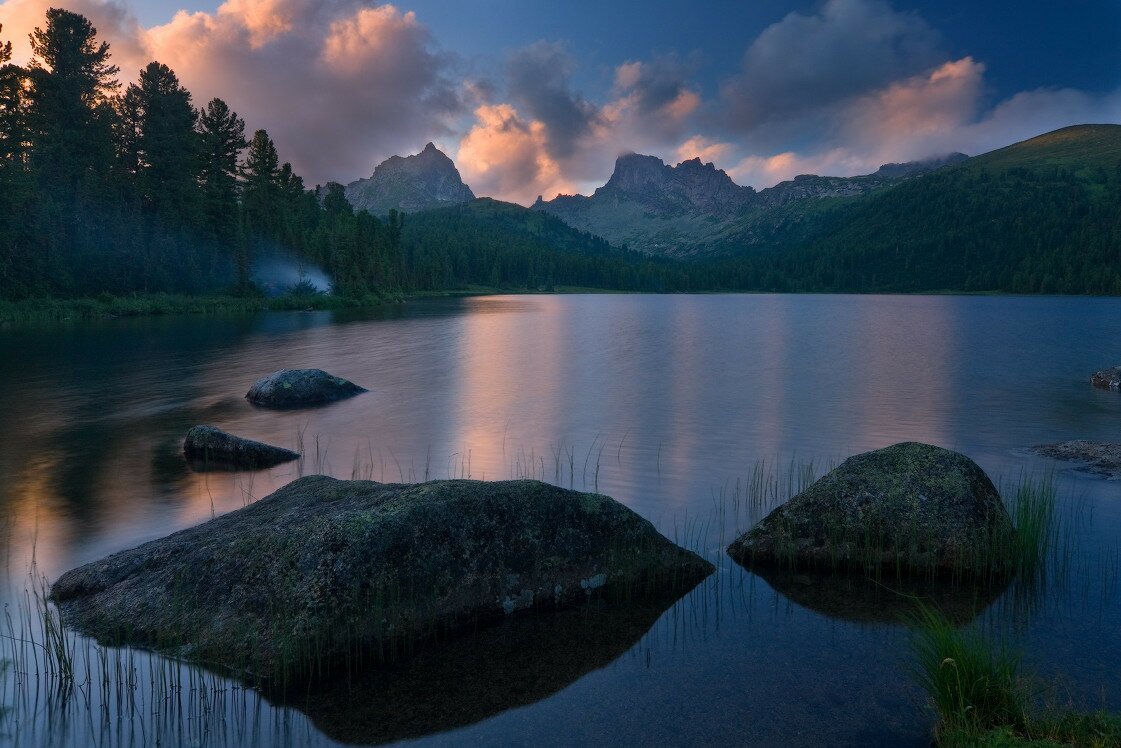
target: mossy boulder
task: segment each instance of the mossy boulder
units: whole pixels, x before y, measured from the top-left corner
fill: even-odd
[[[904,573],[949,573],[988,575],[1004,571],[1007,550],[1014,530],[998,491],[983,470],[966,456],[935,446],[909,441],[852,457],[777,509],[728,547],[728,554],[741,564],[866,571],[875,567],[890,567]]]
[[[251,403],[259,406],[284,409],[320,405],[352,397],[368,391],[364,388],[340,377],[334,376],[320,369],[285,369],[273,373],[255,382],[245,396]]]
[[[1091,384],[1096,387],[1114,390],[1121,390],[1121,365],[1096,372],[1091,376]]]
[[[419,643],[520,612],[577,603],[600,589],[608,595],[637,598],[695,583],[713,570],[711,563],[663,538],[650,523],[610,497],[576,492],[535,481],[488,482],[453,480],[406,485],[313,476],[299,479],[258,502],[205,523],[65,573],[51,589],[65,622],[105,643],[146,646],[203,662],[223,664],[255,680],[287,681],[330,670],[349,658],[394,659]]]
[[[213,426],[201,425],[190,429],[184,441],[184,453],[191,466],[197,470],[262,469],[298,459],[300,455],[293,451],[230,434]]]

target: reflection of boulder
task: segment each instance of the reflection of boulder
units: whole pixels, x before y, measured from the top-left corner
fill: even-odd
[[[1091,384],[1096,387],[1115,390],[1121,390],[1121,365],[1096,372],[1091,377]]]
[[[1032,451],[1043,456],[1055,459],[1083,463],[1077,468],[1084,472],[1114,480],[1121,479],[1121,443],[1111,443],[1080,440],[1033,446]]]
[[[675,594],[629,603],[592,599],[588,604],[551,613],[510,618],[501,624],[422,651],[395,668],[375,668],[343,682],[291,699],[290,705],[307,713],[317,727],[333,740],[354,744],[376,744],[416,738],[469,725],[497,714],[547,698],[592,671],[607,666],[635,645],[679,596]]]
[[[995,556],[1014,530],[996,488],[982,469],[965,455],[934,446],[909,441],[852,457],[777,509],[730,545],[727,553],[743,564],[825,569],[844,568],[860,572],[872,567],[883,566],[921,575],[937,571],[990,575],[1001,570],[1004,560]]]
[[[352,397],[368,390],[342,378],[331,375],[319,369],[285,369],[273,373],[255,382],[247,393],[245,398],[255,405],[274,408],[295,408],[324,404]]]
[[[758,566],[750,570],[790,601],[817,613],[833,618],[863,623],[902,623],[904,617],[915,611],[915,597],[940,611],[955,624],[965,625],[995,601],[1007,587],[1007,583],[997,584],[945,581],[930,582],[892,576],[878,582],[866,576]]]
[[[260,679],[300,679],[336,665],[351,663],[358,651],[390,659],[426,641],[531,608],[552,608],[587,600],[595,588],[636,598],[693,584],[713,571],[711,563],[665,539],[650,523],[610,497],[567,490],[533,480],[491,482],[452,480],[406,485],[310,476],[294,481],[264,499],[199,525],[65,573],[51,589],[66,621],[106,643],[150,646],[205,662],[219,662]]]
[[[230,434],[212,426],[195,426],[189,430],[184,443],[184,453],[191,467],[197,471],[217,470],[262,469],[299,459],[300,455],[293,451]]]

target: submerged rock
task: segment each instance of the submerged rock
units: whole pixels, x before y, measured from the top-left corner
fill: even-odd
[[[1083,440],[1075,440],[1059,443],[1039,445],[1032,447],[1033,452],[1049,458],[1084,463],[1078,468],[1084,472],[1116,480],[1121,479],[1121,443],[1112,443]]]
[[[697,582],[714,569],[706,560],[671,543],[634,512],[606,496],[576,492],[535,481],[482,482],[453,479],[412,485],[337,480],[322,475],[299,479],[254,504],[194,527],[65,573],[51,590],[66,622],[104,643],[148,646],[207,663],[221,663],[256,680],[295,681],[364,652],[374,659],[393,659],[429,638],[533,608],[550,608],[584,600],[597,588],[635,598]]]
[[[285,369],[273,373],[255,382],[245,396],[254,405],[277,408],[292,408],[324,404],[348,398],[369,391],[364,388],[342,378],[331,375],[321,369]]]
[[[852,457],[776,510],[730,545],[727,553],[740,563],[797,567],[865,569],[883,565],[918,574],[939,571],[992,574],[1001,561],[995,553],[1013,533],[1011,522],[995,486],[978,465],[958,452],[910,441]]]
[[[1091,384],[1096,387],[1115,390],[1121,390],[1121,366],[1118,366],[1096,372],[1091,377]]]
[[[190,429],[184,442],[183,451],[192,467],[198,470],[251,468],[265,468],[298,459],[301,455],[290,450],[233,435],[212,426],[201,425]]]

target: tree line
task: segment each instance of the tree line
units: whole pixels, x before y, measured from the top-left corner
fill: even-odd
[[[471,285],[531,289],[579,286],[641,291],[990,291],[1040,293],[1121,293],[1121,236],[1116,205],[1121,204],[1121,163],[1082,168],[947,169],[775,228],[770,248],[725,247],[729,257],[685,262],[652,258],[576,230],[542,212],[488,200],[405,216],[392,212],[382,219],[352,208],[338,183],[310,189],[281,157],[266,130],[247,131],[245,121],[219,97],[197,108],[191,94],[168,66],[153,60],[129,86],[121,85],[109,48],[86,17],[55,7],[30,35],[32,58],[26,66],[15,65],[0,26],[0,299],[165,293],[259,293],[253,269],[277,254],[323,269],[338,294],[360,297],[372,292],[451,289]]]

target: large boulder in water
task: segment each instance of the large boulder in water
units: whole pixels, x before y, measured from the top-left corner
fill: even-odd
[[[190,429],[184,441],[184,453],[192,467],[199,470],[248,468],[253,469],[266,468],[294,460],[299,459],[300,455],[293,451],[230,434],[213,426],[201,425]]]
[[[1121,366],[1118,366],[1096,372],[1091,377],[1091,384],[1096,387],[1115,390],[1121,390]]]
[[[246,395],[246,399],[256,405],[275,408],[293,408],[324,404],[348,398],[366,392],[366,389],[342,378],[334,376],[320,369],[285,369],[273,373],[255,382]]]
[[[647,521],[607,496],[570,491],[532,480],[489,482],[450,480],[411,485],[337,480],[322,475],[299,479],[258,502],[205,523],[65,573],[51,589],[65,621],[103,643],[148,646],[207,663],[222,663],[255,679],[286,681],[328,670],[351,657],[392,658],[420,641],[530,609],[555,607],[583,600],[599,588],[631,598],[692,584],[712,572],[712,564],[668,541]]]
[[[982,575],[1001,574],[1007,561],[1002,555],[1014,530],[998,491],[983,470],[966,456],[937,446],[908,442],[854,456],[777,509],[730,545],[727,552],[740,563],[825,569],[891,567],[902,572],[929,574],[941,571]]]

